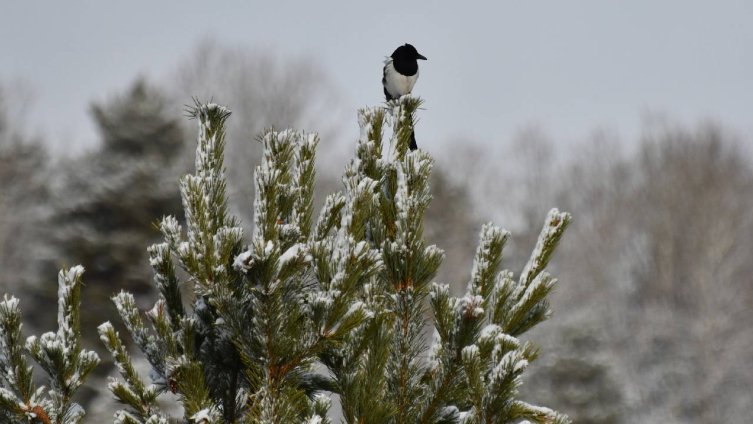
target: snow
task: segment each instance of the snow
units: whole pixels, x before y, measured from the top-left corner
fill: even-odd
[[[271,240],[266,243],[263,253],[263,258],[267,258],[270,257],[274,250],[274,245],[272,241]]]
[[[220,259],[220,251],[222,251],[224,246],[231,244],[235,244],[243,240],[243,232],[242,228],[236,227],[229,227],[225,226],[220,228],[219,228],[213,238],[213,242],[215,247],[215,258],[219,260]]]
[[[441,412],[441,416],[447,417],[452,416],[458,415],[459,413],[458,407],[454,405],[444,406]]]
[[[144,423],[147,424],[169,424],[169,422],[167,418],[157,415],[153,415]]]
[[[69,323],[71,311],[66,308],[66,304],[70,299],[71,294],[74,289],[76,282],[80,280],[81,276],[84,272],[84,266],[78,265],[71,268],[66,272],[62,269],[58,275],[58,323],[62,330],[66,331],[70,329],[70,325]],[[69,307],[76,307],[72,305],[69,305]]]
[[[164,261],[167,256],[169,251],[169,247],[167,243],[160,243],[158,244],[154,244],[147,249],[150,256],[149,262],[152,267],[156,267],[160,265]]]
[[[360,140],[364,141],[368,140],[368,135],[372,130],[372,126],[369,119],[371,110],[369,110],[363,114],[359,114]]]
[[[114,417],[114,424],[123,424],[127,422],[141,422],[138,418],[131,414],[122,410],[117,412],[116,413]]]
[[[349,315],[359,310],[364,309],[365,309],[365,304],[361,301],[356,301],[351,304],[348,310],[345,315]]]
[[[512,292],[516,284],[513,279],[514,276],[512,272],[508,270],[502,270],[497,276],[495,282],[494,293],[498,294],[501,292]]]
[[[82,350],[79,355],[79,360],[85,363],[87,363],[98,362],[100,359],[97,353],[93,351]]]
[[[473,418],[474,418],[476,414],[474,409],[472,409],[468,411],[463,411],[459,413],[458,417],[458,421],[460,424],[464,424],[468,422],[473,422]]]
[[[316,292],[309,296],[309,301],[313,307],[321,306],[325,309],[329,309],[334,303],[334,298],[338,296],[340,292],[336,290],[331,291],[324,291]]]
[[[489,324],[484,327],[481,331],[478,337],[479,341],[486,341],[486,339],[493,338],[497,336],[502,331],[501,327],[495,324]]]
[[[98,326],[98,330],[100,334],[101,334],[111,331],[109,330],[114,330],[114,328],[110,321],[108,321]]]
[[[203,422],[201,421],[212,422],[211,418],[212,420],[211,414],[209,409],[205,408],[195,414],[191,417],[191,419],[198,423],[199,423]]]
[[[279,259],[281,267],[287,264],[292,261],[297,260],[303,256],[305,262],[311,255],[304,255],[306,252],[306,244],[298,243],[292,246],[281,255]]]
[[[402,123],[404,126],[411,118],[410,114],[408,114],[403,104],[411,98],[409,95],[403,95],[398,101],[392,102],[390,104],[388,112],[391,119],[387,119],[387,124],[393,128],[393,133],[390,142],[389,162],[394,162],[398,159],[397,155],[398,127]],[[412,155],[409,151],[408,156]]]
[[[188,256],[190,253],[190,246],[189,242],[185,241],[184,241],[180,243],[179,244],[177,250],[179,256],[184,258]]]
[[[57,334],[52,332],[47,332],[42,335],[39,340],[39,343],[43,349],[48,352],[59,351],[63,352],[64,354],[68,353],[70,349],[60,337],[59,339]],[[38,341],[35,336],[32,336],[27,339],[27,350],[33,350],[29,348]]]
[[[402,164],[398,162],[396,167],[397,185],[396,199],[395,199],[397,210],[401,211],[405,209],[405,205],[402,205],[403,197],[407,197],[407,185],[405,173]]]
[[[17,313],[19,303],[19,299],[12,296],[9,298],[5,294],[4,300],[0,302],[0,311],[4,311],[6,310],[10,313]]]
[[[497,361],[503,354],[509,352],[507,351],[518,349],[520,346],[520,341],[516,338],[503,332],[499,326],[493,324],[489,324],[482,329],[479,335],[478,340],[479,343],[485,343],[494,342],[494,347],[492,351],[491,357],[493,361]]]
[[[373,200],[376,200],[376,196],[374,195],[375,189],[378,185],[378,182],[368,177],[363,177],[359,182],[357,186],[356,192],[355,194],[356,196],[362,193],[371,193]]]
[[[513,346],[517,349],[520,345],[520,340],[515,337],[505,333],[499,333],[496,337],[496,341],[501,344],[503,343],[507,345]]]
[[[234,261],[233,266],[237,271],[246,272],[253,268],[254,262],[251,251],[245,251],[237,256]]]
[[[432,283],[432,287],[430,293],[432,300],[436,299],[436,297],[441,295],[441,296],[445,297],[449,296],[449,284]]]
[[[135,398],[138,398],[138,395],[135,394],[129,385],[128,385],[122,381],[112,378],[110,378],[108,384],[108,388],[111,392],[115,392],[117,390],[123,390],[129,393],[129,395]]]
[[[73,267],[68,270],[67,277],[69,281],[73,281],[79,278],[84,272],[84,267],[80,265],[78,265]]]
[[[509,373],[519,374],[528,366],[529,362],[525,359],[522,358],[520,352],[516,350],[514,350],[505,354],[496,366],[492,369],[491,377],[493,381],[505,378]],[[514,377],[519,379],[519,376]]]
[[[546,247],[551,241],[551,240],[564,225],[571,220],[571,215],[566,212],[561,212],[557,209],[553,207],[548,214],[543,228],[540,234],[535,247],[528,262],[520,276],[520,285],[527,285],[531,279],[530,274],[539,272],[543,258],[543,254]]]
[[[432,257],[441,256],[443,259],[445,256],[444,251],[435,245],[428,245],[424,250],[424,254],[428,257]]]
[[[530,301],[534,293],[542,287],[550,287],[557,282],[556,280],[551,278],[549,274],[545,272],[539,274],[527,288],[516,304],[515,304],[513,313],[519,309],[525,307]],[[524,287],[519,284],[518,291]]]
[[[359,257],[364,250],[368,251],[368,244],[366,241],[362,241],[358,243],[357,243],[353,251],[353,255],[357,257]]]
[[[531,411],[538,415],[548,417],[552,419],[556,418],[558,415],[555,411],[549,408],[545,407],[537,406],[521,401],[516,400],[515,403],[520,407]]]
[[[478,356],[479,356],[479,349],[477,345],[473,344],[470,345],[463,348],[461,354],[464,361],[466,361],[474,358]]]
[[[307,139],[304,143],[305,143],[311,147],[314,147],[318,142],[318,133],[310,133],[308,134],[307,135]]]
[[[482,305],[483,301],[483,297],[480,295],[473,295],[469,293],[464,296],[465,297],[459,299],[458,307],[461,308],[462,313],[469,315],[474,318],[481,316],[484,312]]]
[[[538,413],[551,416],[556,414],[555,413],[552,409],[545,407],[537,406],[529,404],[528,403],[528,408],[533,410],[537,412]]]
[[[490,257],[492,244],[499,241],[507,238],[511,235],[508,231],[489,223],[483,225],[480,236],[479,245],[477,249],[471,274],[471,278],[474,282],[478,281],[479,275],[486,273],[490,265],[489,261]]]
[[[528,366],[529,362],[527,360],[523,359],[522,359],[515,363],[515,364],[512,371],[517,372],[521,370],[524,369]]]
[[[355,301],[357,302],[352,303],[347,312],[346,311],[346,316],[354,313],[357,311],[361,310],[367,318],[372,318],[374,315],[372,311],[368,309],[364,303],[365,302],[359,301]]]
[[[163,354],[157,344],[155,337],[151,335],[143,323],[141,319],[139,310],[135,307],[135,301],[132,294],[122,291],[112,298],[123,321],[131,335],[134,342],[138,345],[149,361],[153,366],[159,362]]]
[[[2,387],[0,387],[0,397],[4,402],[2,403],[7,403],[9,404],[15,402],[19,401],[18,400],[12,392]],[[23,406],[25,408],[25,404],[21,402],[19,402],[19,406]]]
[[[160,224],[161,229],[164,233],[171,234],[179,234],[181,230],[181,226],[179,224],[177,220],[174,216],[169,215],[164,217]]]

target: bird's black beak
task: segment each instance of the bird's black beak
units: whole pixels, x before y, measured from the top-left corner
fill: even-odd
[[[417,53],[416,59],[427,60],[427,58],[426,57],[422,55]]]

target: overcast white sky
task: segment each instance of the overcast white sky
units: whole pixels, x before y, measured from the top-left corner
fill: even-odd
[[[273,46],[282,56],[309,54],[340,84],[341,96],[353,107],[379,104],[383,99],[380,85],[382,61],[398,45],[409,41],[430,60],[421,63],[421,77],[413,92],[425,98],[427,110],[421,115],[420,143],[442,143],[461,133],[485,143],[505,143],[523,124],[540,123],[560,140],[575,140],[599,126],[615,129],[629,139],[639,133],[642,115],[648,111],[661,111],[687,122],[709,117],[726,123],[745,136],[753,135],[753,0],[700,1],[696,0],[635,0],[620,2],[597,0],[513,1],[439,5],[439,1],[363,2],[270,2],[257,4],[243,1],[106,2],[100,1],[4,2],[0,16],[0,82],[20,78],[35,90],[35,101],[30,123],[61,150],[93,144],[97,135],[88,115],[89,102],[125,88],[138,73],[164,79],[204,36],[212,36],[223,42]],[[352,132],[358,135],[354,112]]]

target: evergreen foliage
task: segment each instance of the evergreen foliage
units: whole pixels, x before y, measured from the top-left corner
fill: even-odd
[[[81,349],[80,320],[80,295],[84,268],[78,265],[68,270],[62,269],[58,276],[59,288],[58,331],[43,334],[40,338],[31,335],[22,346],[22,335],[21,312],[18,299],[6,295],[0,303],[0,375],[0,423],[18,423],[71,424],[81,422],[85,411],[71,399],[73,394],[85,381],[90,373],[99,362],[97,353]],[[28,364],[24,350],[41,366],[48,376],[51,389],[46,391],[44,387],[36,387],[33,376],[33,367]]]
[[[114,416],[117,423],[167,423],[171,419],[158,402],[159,395],[171,391],[184,408],[182,421],[197,423],[329,423],[330,393],[339,394],[346,423],[502,423],[526,420],[542,423],[568,423],[567,416],[517,400],[521,374],[538,353],[535,347],[516,338],[550,316],[547,297],[557,282],[544,270],[571,217],[554,209],[550,212],[530,260],[516,281],[510,271],[498,271],[509,232],[489,224],[483,226],[466,294],[459,298],[451,296],[448,286],[432,282],[445,255],[438,247],[427,244],[423,235],[423,219],[431,198],[429,182],[434,160],[424,151],[407,151],[420,100],[406,96],[381,108],[359,110],[360,135],[355,158],[347,165],[343,177],[344,191],[329,195],[316,220],[313,209],[317,134],[269,129],[259,137],[265,154],[255,173],[254,229],[246,245],[239,220],[229,213],[224,163],[226,108],[213,104],[199,104],[188,110],[199,126],[194,173],[179,180],[185,216],[185,232],[174,216],[165,216],[155,225],[165,240],[148,248],[159,298],[144,320],[132,294],[123,291],[112,298],[130,336],[152,366],[148,383],[139,375],[118,333],[108,321],[99,327],[100,338],[112,356],[122,379],[111,379],[109,389],[124,408]],[[99,361],[95,353],[82,350],[79,325],[82,266],[59,272],[58,332],[27,339],[25,348],[48,374],[52,390],[37,389],[21,345],[21,316],[17,298],[0,301],[0,330],[2,335],[0,414],[3,422],[80,423],[85,411],[70,399]],[[114,133],[110,147],[127,155],[142,153],[120,140],[129,137]],[[430,347],[425,336],[431,310],[435,337]],[[191,299],[184,299],[181,284],[191,284]],[[384,126],[393,127],[391,139],[384,139]]]
[[[345,422],[364,423],[506,423],[523,419],[543,423],[567,423],[567,417],[516,399],[521,374],[538,353],[535,347],[516,338],[551,315],[547,298],[557,282],[544,270],[571,217],[552,209],[533,253],[517,282],[510,271],[498,271],[509,232],[489,224],[483,227],[466,295],[460,298],[451,297],[448,286],[431,283],[445,255],[439,248],[425,244],[422,219],[431,199],[429,179],[434,160],[424,151],[408,152],[408,144],[420,100],[406,96],[388,107],[359,110],[361,133],[356,156],[344,170],[344,191],[330,195],[315,222],[313,204],[317,135],[291,131],[266,130],[259,138],[264,148],[263,162],[255,171],[254,231],[246,245],[238,219],[228,213],[224,161],[226,108],[213,104],[198,104],[189,112],[199,125],[195,173],[181,178],[180,185],[186,220],[186,232],[173,216],[165,216],[157,225],[165,240],[148,248],[160,297],[144,323],[131,295],[123,292],[113,298],[127,329],[152,366],[149,385],[136,372],[118,334],[108,322],[99,327],[101,338],[114,358],[123,379],[111,381],[110,390],[126,408],[116,414],[117,422],[154,423],[170,420],[157,404],[157,395],[169,391],[178,395],[188,422],[328,423],[329,392],[339,393]],[[184,306],[176,265],[185,271],[193,288],[190,309]],[[427,346],[425,334],[429,306],[433,312],[435,332],[433,346]],[[386,158],[383,132],[385,125],[394,127]]]

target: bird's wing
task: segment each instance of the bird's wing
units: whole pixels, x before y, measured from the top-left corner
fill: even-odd
[[[394,99],[390,94],[385,86],[384,88],[383,86],[383,91],[385,95],[387,101],[390,101]]]
[[[385,61],[384,62],[385,65],[383,69],[383,78],[382,80],[383,90],[387,101],[393,100],[393,98],[390,94],[387,89],[387,80],[386,82],[387,67],[392,61],[392,57],[386,57]]]

